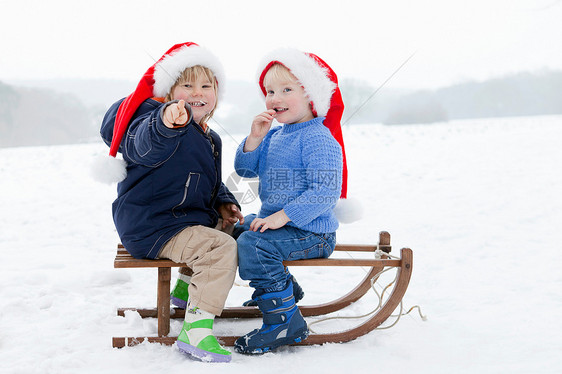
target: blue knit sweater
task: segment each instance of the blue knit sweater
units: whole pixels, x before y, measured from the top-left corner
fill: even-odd
[[[279,126],[271,129],[257,148],[251,152],[243,152],[245,139],[238,148],[235,160],[235,171],[243,177],[259,177],[260,184],[259,193],[262,204],[258,217],[264,218],[282,209],[292,221],[286,224],[317,233],[335,232],[339,225],[333,210],[340,196],[342,179],[342,152],[340,146],[323,123],[324,117],[317,117],[312,120],[302,123]]]

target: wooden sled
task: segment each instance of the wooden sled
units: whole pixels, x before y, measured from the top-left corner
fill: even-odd
[[[382,259],[340,259],[336,258],[284,261],[285,266],[357,266],[370,268],[366,275],[358,285],[345,295],[335,300],[322,304],[306,306],[298,306],[304,317],[325,315],[343,309],[361,298],[371,287],[371,280],[387,267],[397,267],[397,274],[393,289],[381,308],[369,318],[358,326],[344,331],[324,334],[312,334],[305,340],[293,345],[309,345],[348,342],[368,333],[383,323],[399,305],[406,291],[411,277],[413,262],[413,254],[411,249],[402,247],[400,259],[391,259],[384,254]],[[158,318],[158,337],[113,337],[113,347],[133,346],[142,343],[145,339],[152,343],[171,345],[177,340],[177,336],[168,336],[170,328],[170,318],[184,318],[185,310],[177,308],[170,308],[170,290],[171,268],[186,266],[166,259],[151,260],[134,258],[119,244],[114,264],[115,268],[158,268],[157,303],[157,308],[150,309],[120,308],[116,311],[119,316],[124,316],[126,311],[137,311],[142,318]],[[382,231],[379,235],[379,245],[347,245],[337,244],[335,251],[363,252],[374,252],[379,249],[388,254],[391,250],[389,232]],[[261,313],[257,307],[226,307],[218,318],[261,318]],[[237,336],[216,336],[223,345],[233,346]]]

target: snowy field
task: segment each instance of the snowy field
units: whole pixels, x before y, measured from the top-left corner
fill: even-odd
[[[562,257],[562,116],[457,121],[427,125],[384,126],[380,125],[345,126],[344,133],[350,171],[349,196],[364,201],[364,219],[353,225],[343,225],[338,232],[339,243],[377,243],[379,230],[390,231],[395,256],[403,246],[414,249],[413,275],[404,300],[406,308],[418,304],[428,319],[424,322],[415,311],[387,330],[378,330],[349,343],[307,347],[286,347],[262,356],[250,357],[234,353],[231,364],[206,364],[190,360],[171,347],[147,344],[118,350],[111,347],[111,336],[156,335],[156,321],[130,313],[124,318],[115,316],[118,306],[154,306],[156,271],[149,269],[113,269],[117,238],[109,211],[116,187],[99,184],[90,178],[90,160],[94,155],[108,152],[103,144],[0,149],[0,248],[3,260],[0,275],[0,374],[57,373],[367,373],[562,373]],[[333,299],[351,289],[362,275],[361,269],[295,268],[293,272],[307,293],[301,304],[310,304]],[[216,321],[217,332],[241,335],[258,326],[259,321]],[[223,135],[225,179],[232,171],[234,152],[242,136]],[[228,305],[240,305],[252,292],[239,278],[228,299]],[[371,295],[340,313],[350,317],[370,311],[375,297]],[[334,331],[351,322],[335,320],[312,326],[319,331]],[[256,201],[243,205],[244,213],[253,213],[258,206]],[[182,321],[172,323],[172,334],[177,335]]]

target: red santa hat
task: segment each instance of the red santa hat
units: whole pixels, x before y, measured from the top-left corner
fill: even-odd
[[[323,124],[328,128],[335,139],[341,146],[343,158],[342,183],[342,190],[336,211],[339,221],[345,223],[352,222],[358,219],[361,214],[361,207],[357,202],[347,199],[347,181],[348,177],[346,156],[341,125],[341,121],[343,114],[344,106],[336,74],[327,63],[314,54],[300,51],[292,48],[283,48],[271,52],[263,58],[258,68],[258,82],[263,94],[267,94],[264,84],[264,78],[269,69],[276,63],[283,65],[294,75],[302,86],[311,103],[312,111],[315,116],[321,116],[325,117]]]
[[[120,105],[117,112],[113,131],[113,135],[109,153],[111,157],[100,160],[94,165],[94,174],[97,180],[109,183],[122,181],[126,176],[126,161],[116,159],[120,144],[134,114],[141,104],[147,99],[154,97],[165,97],[186,68],[198,65],[209,68],[214,74],[219,85],[224,85],[225,80],[224,69],[219,59],[208,50],[192,42],[187,42],[174,45],[154,64],[147,70],[139,82],[134,92],[129,95]],[[223,92],[222,88],[219,95]]]

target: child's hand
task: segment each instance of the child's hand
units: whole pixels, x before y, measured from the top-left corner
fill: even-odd
[[[250,230],[256,232],[259,228],[261,233],[268,229],[277,229],[282,227],[291,220],[289,218],[284,211],[285,210],[281,210],[265,218],[255,218],[250,225]]]
[[[272,122],[276,114],[275,110],[271,109],[256,116],[253,121],[250,134],[247,138],[244,148],[244,152],[250,152],[256,149],[259,145],[268,132],[271,127]]]
[[[228,225],[233,225],[240,220],[240,224],[244,224],[244,218],[242,214],[236,205],[232,203],[224,203],[226,204],[221,204],[218,208],[219,213],[223,220],[222,225],[223,231]]]
[[[252,124],[250,136],[264,138],[271,126],[273,120],[276,114],[275,110],[271,109],[260,114],[255,117]]]
[[[165,108],[162,119],[165,126],[169,128],[177,127],[177,125],[185,125],[189,118],[188,112],[185,107],[185,101],[180,99],[178,103],[171,104]]]

